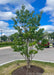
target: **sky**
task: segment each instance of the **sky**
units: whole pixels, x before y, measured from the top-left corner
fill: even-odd
[[[38,28],[44,28],[45,30],[46,31],[50,33],[54,32],[54,0],[0,0],[0,33],[1,33],[1,29],[2,30],[2,35],[7,35],[8,36],[16,32],[17,32],[13,27],[13,22],[11,18],[16,16],[15,12],[16,10],[20,10],[23,3],[25,5],[26,9],[30,10],[28,11],[33,11],[33,10],[37,13],[41,13],[39,12],[43,11],[42,17],[40,22],[41,26]],[[0,35],[1,35],[1,34],[0,34]]]

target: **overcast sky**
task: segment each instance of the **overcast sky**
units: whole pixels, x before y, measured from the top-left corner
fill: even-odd
[[[34,10],[35,11],[37,12],[35,13],[40,13],[38,12],[43,11],[42,20],[41,18],[40,24],[41,24],[40,28],[44,28],[46,32],[47,31],[50,32],[50,33],[54,31],[54,0],[0,0],[0,29],[4,30],[3,31],[3,34],[1,35],[7,34],[5,35],[10,35],[16,32],[17,31],[13,29],[15,28],[11,27],[13,26],[13,21],[10,19],[13,17],[15,17],[15,12],[16,10],[20,10],[21,9],[21,5],[23,4],[27,7],[25,8],[28,9],[30,11]]]

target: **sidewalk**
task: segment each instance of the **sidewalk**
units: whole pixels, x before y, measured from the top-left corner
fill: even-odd
[[[0,50],[5,49],[12,48],[9,46],[5,47],[0,47]]]

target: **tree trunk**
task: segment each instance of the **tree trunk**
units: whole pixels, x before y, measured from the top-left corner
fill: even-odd
[[[29,40],[27,38],[27,67],[29,70],[30,66],[30,57],[28,57],[29,55]]]
[[[30,66],[30,59],[28,57],[27,63],[27,67],[29,70]]]

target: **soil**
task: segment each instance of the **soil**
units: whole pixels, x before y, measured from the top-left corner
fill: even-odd
[[[17,69],[11,73],[13,74],[11,75],[43,75],[41,74],[45,71],[41,68],[33,65],[32,64],[29,70],[28,71],[26,66],[24,66],[22,67]]]

